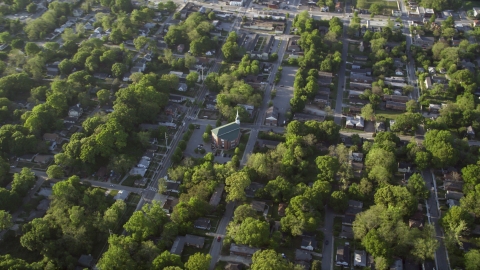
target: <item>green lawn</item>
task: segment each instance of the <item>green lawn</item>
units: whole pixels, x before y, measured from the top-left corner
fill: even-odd
[[[397,118],[402,113],[397,111],[392,111],[377,110],[376,109],[375,114],[377,120],[383,119],[384,120],[393,120]]]
[[[140,178],[138,176],[134,176],[130,175],[122,182],[122,186],[128,186],[132,187],[134,186],[134,182]]]
[[[381,5],[384,9],[383,10],[383,14],[382,14],[378,14],[381,15],[386,14],[384,15],[389,15],[393,14],[390,12],[393,10],[398,10],[398,8],[397,1],[374,0],[366,0],[364,1],[360,1],[365,3],[366,4],[359,6],[357,6],[357,2],[359,1],[354,1],[353,7],[354,6],[362,9],[366,9],[368,10],[372,4],[376,3]]]

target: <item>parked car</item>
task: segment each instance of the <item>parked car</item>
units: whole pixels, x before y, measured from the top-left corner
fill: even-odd
[[[217,242],[220,242],[221,241],[221,237],[219,235],[217,238]]]

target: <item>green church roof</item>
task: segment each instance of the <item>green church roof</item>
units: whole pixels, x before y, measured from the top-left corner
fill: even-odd
[[[240,134],[240,126],[239,124],[235,122],[231,122],[231,123],[212,129],[212,134],[226,141],[232,141],[238,138]]]

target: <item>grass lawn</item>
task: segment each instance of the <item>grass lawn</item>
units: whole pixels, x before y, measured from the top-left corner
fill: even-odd
[[[387,121],[390,120],[394,120],[402,113],[397,111],[391,111],[377,110],[376,109],[375,114],[377,120],[381,120],[382,119]]]
[[[129,175],[122,183],[123,186],[128,186],[132,187],[134,186],[134,182],[140,178],[137,176],[135,176]]]
[[[367,0],[365,4],[367,5],[363,6],[358,8],[366,9],[368,10],[372,4],[376,3],[381,5],[384,9],[383,10],[383,14],[377,14],[380,15],[392,15],[391,10],[398,10],[398,6],[396,1],[375,0],[374,0]],[[356,2],[358,1],[354,1],[353,6],[357,7]]]

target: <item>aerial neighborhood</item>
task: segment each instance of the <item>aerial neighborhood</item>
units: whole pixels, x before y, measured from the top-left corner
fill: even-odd
[[[341,269],[420,270],[480,270],[480,177],[480,1],[446,0],[292,0],[288,1],[258,0],[167,0],[25,0],[0,3],[0,247],[0,269],[43,269],[260,270],[334,270]]]

